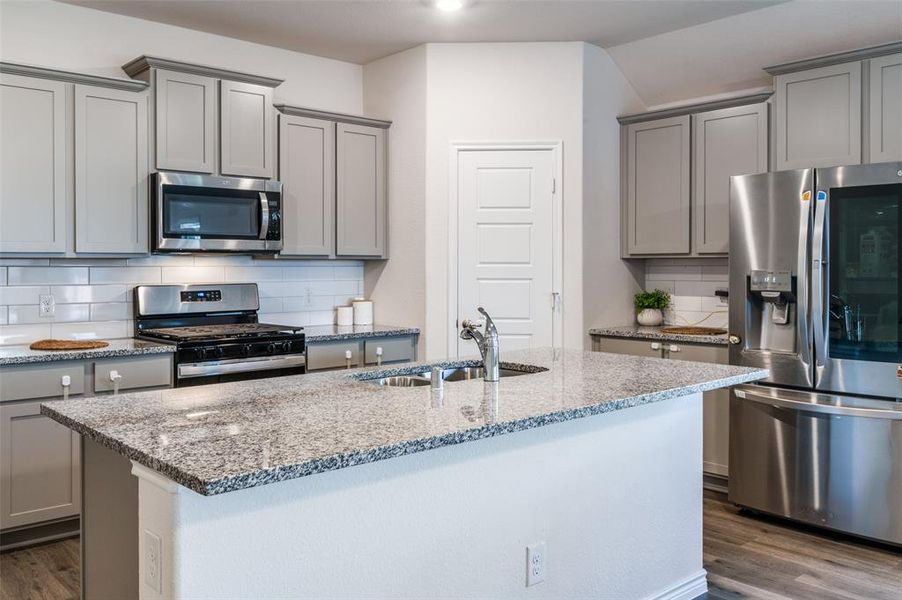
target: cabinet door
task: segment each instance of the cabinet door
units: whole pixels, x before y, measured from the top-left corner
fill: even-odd
[[[0,172],[0,252],[66,252],[66,204],[68,200],[67,169],[67,130],[69,126],[66,107],[67,83],[10,75],[1,75],[0,80]]]
[[[107,253],[148,253],[148,215],[147,94],[78,85],[75,88],[75,189],[76,252]]]
[[[690,119],[688,115],[628,125],[628,152],[627,229],[629,254],[685,254],[690,252]]]
[[[730,393],[729,388],[723,388],[703,393],[703,471],[724,477],[728,476],[729,444],[729,415]],[[729,364],[727,346],[712,346],[664,343],[665,357],[670,359],[721,364]]]
[[[861,62],[855,62],[824,67],[775,77],[775,99],[777,148],[776,170],[861,164]]]
[[[161,170],[171,170],[204,173],[213,173],[215,169],[214,147],[215,141],[215,79],[191,74],[157,70],[155,76],[155,99],[156,169]]]
[[[728,252],[730,176],[763,172],[767,170],[768,150],[768,128],[767,105],[763,103],[701,113],[694,116],[694,173],[693,200],[695,252],[703,254]]]
[[[869,144],[870,155],[869,162],[876,163],[902,160],[902,53],[870,59],[870,68]]]
[[[386,172],[385,155],[386,129],[338,123],[337,128],[336,174],[337,178],[337,236],[336,253],[340,256],[355,256],[384,257],[386,253]]]
[[[264,86],[222,80],[220,84],[220,129],[221,173],[225,175],[271,178],[274,166],[273,145],[273,120],[272,89]]]
[[[0,528],[18,527],[44,521],[78,515],[80,510],[79,436],[67,428],[40,414],[40,402],[0,404],[0,499]]]
[[[335,172],[335,122],[285,115],[279,115],[279,177],[282,183],[282,212],[283,256],[298,255],[328,257],[334,255]]]
[[[596,351],[620,354],[658,358],[662,358],[662,347],[663,343],[659,341],[640,339],[617,338],[593,336],[593,350]]]
[[[358,367],[364,364],[363,342],[359,340],[352,340],[348,341],[334,341],[307,343],[306,355],[307,371],[313,371],[327,369],[347,368],[348,363],[347,352],[351,352],[350,363],[351,367]]]

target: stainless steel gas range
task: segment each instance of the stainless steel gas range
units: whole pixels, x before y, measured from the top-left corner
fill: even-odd
[[[137,286],[134,291],[135,335],[139,338],[176,344],[175,363],[176,387],[304,373],[306,364],[305,335],[301,327],[275,325],[258,322],[259,297],[256,283],[235,284],[165,285]]]

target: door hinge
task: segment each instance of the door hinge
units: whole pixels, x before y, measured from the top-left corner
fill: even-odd
[[[556,178],[553,178],[552,181],[552,192],[553,194],[556,193]]]

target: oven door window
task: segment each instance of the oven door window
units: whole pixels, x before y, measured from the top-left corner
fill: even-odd
[[[261,219],[261,202],[259,192],[247,190],[226,190],[180,186],[164,186],[162,201],[162,237],[171,238],[239,239],[258,239],[260,235]]]
[[[834,188],[830,190],[828,267],[830,287],[829,306],[829,354],[831,358],[898,363],[902,358],[902,313],[899,303],[902,292],[900,241],[902,230],[902,184]]]

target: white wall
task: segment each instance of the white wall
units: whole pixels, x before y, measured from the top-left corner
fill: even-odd
[[[365,65],[363,70],[365,115],[392,120],[389,136],[389,229],[389,261],[366,261],[365,266],[366,295],[374,301],[380,322],[425,328],[426,310],[425,212],[426,124],[426,46],[420,46]]]
[[[341,112],[361,113],[362,108],[362,69],[359,65],[317,57],[182,28],[65,4],[40,0],[23,2],[3,0],[0,4],[0,59],[101,75],[125,77],[120,66],[139,56],[145,54],[282,78],[286,81],[274,91],[275,101]]]
[[[620,259],[620,127],[615,115],[642,111],[643,107],[637,95],[608,54],[600,48],[586,43],[584,47],[583,82],[583,268],[582,273],[584,328],[632,323],[634,316],[632,296],[643,284],[644,272],[642,261],[625,261]],[[589,336],[584,332],[583,346],[590,347]]]

